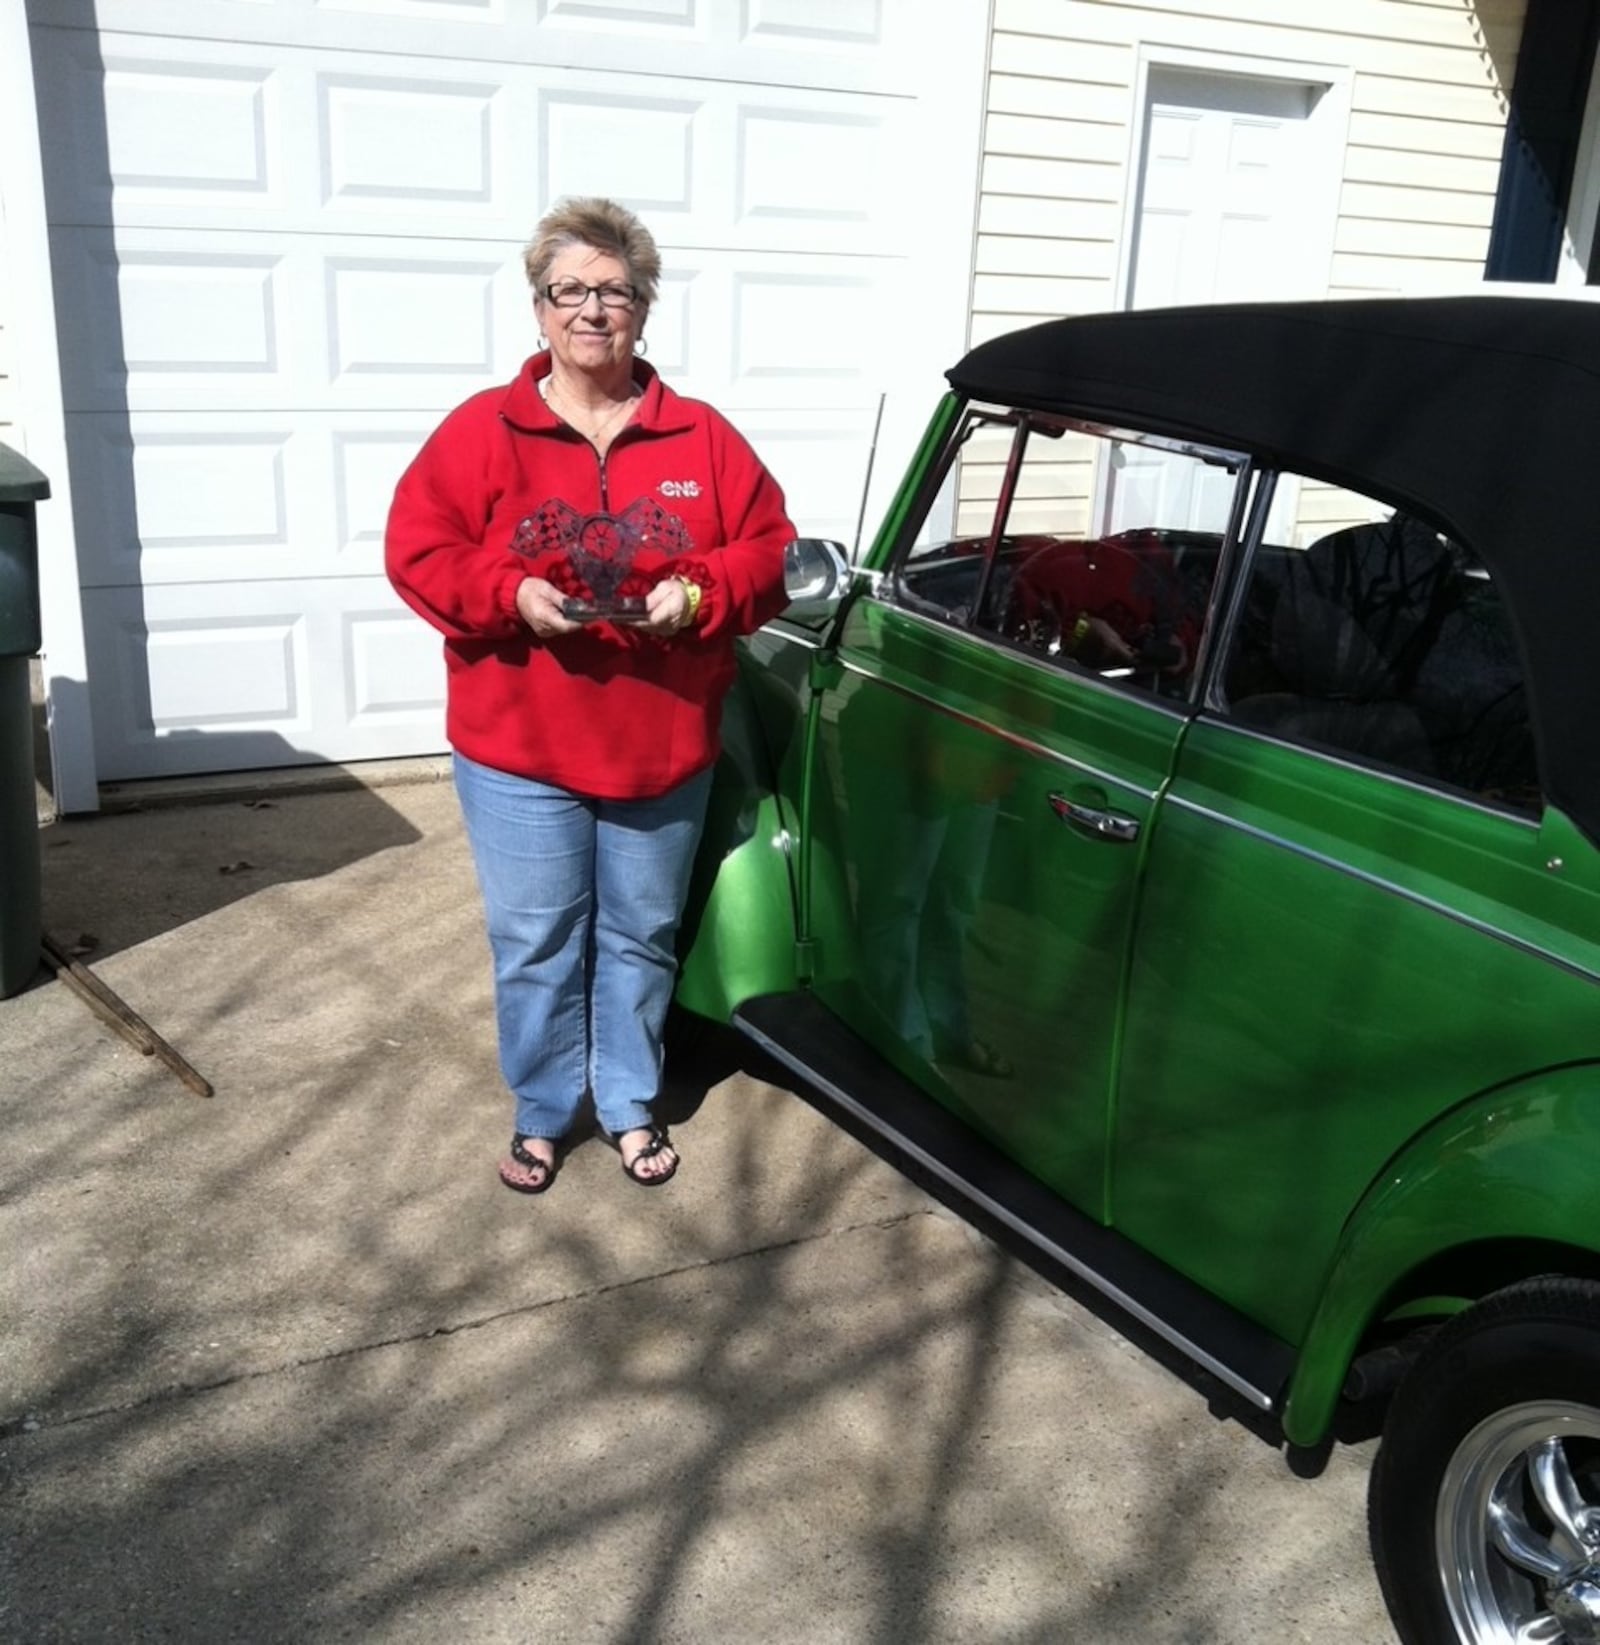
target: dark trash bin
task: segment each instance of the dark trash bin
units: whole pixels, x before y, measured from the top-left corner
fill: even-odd
[[[0,999],[15,994],[30,983],[39,966],[42,935],[40,871],[29,660],[42,645],[35,507],[50,494],[48,479],[16,451],[0,443]]]

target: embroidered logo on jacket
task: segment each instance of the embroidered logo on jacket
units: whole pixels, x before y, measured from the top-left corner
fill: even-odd
[[[701,493],[701,487],[697,481],[691,479],[687,480],[663,480],[658,488],[662,495],[671,498],[697,498]]]

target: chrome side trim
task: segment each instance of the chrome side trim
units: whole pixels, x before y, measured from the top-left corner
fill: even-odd
[[[1160,790],[1145,788],[1009,731],[990,722],[958,711],[929,694],[888,679],[885,675],[841,657],[839,661],[845,671],[871,681],[910,700],[918,702],[963,725],[996,738],[1019,750],[1048,760],[1152,804]]]
[[[1001,1204],[970,1185],[960,1175],[898,1132],[836,1085],[818,1076],[800,1059],[747,1022],[736,1010],[731,1021],[740,1031],[776,1059],[870,1127],[893,1142],[895,1146],[1084,1281],[1262,1411],[1274,1412],[1277,1400],[1198,1347],[1162,1317],[1152,1312],[1075,1255],[1044,1237]]]
[[[1165,804],[1237,831],[1423,908],[1457,924],[1552,965],[1587,982],[1600,984],[1600,971],[1583,966],[1532,941],[1464,913],[1410,889],[1283,836],[1202,805],[1174,791],[1167,792]]]
[[[1442,788],[1398,771],[1363,763],[1334,751],[1273,734],[1271,729],[1247,725],[1232,718],[1225,703],[1218,712],[1208,711],[1205,723],[1210,727],[1276,747],[1288,748],[1303,756],[1423,795],[1443,800],[1537,834],[1540,824],[1537,819],[1494,806],[1462,791]]]
[[[763,625],[760,632],[810,650],[820,649],[821,641],[816,635],[807,632],[799,631],[790,626],[784,625],[781,616]]]

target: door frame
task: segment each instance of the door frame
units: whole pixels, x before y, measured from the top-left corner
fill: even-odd
[[[1350,120],[1354,71],[1350,66],[1252,57],[1146,43],[1139,44],[1129,117],[1129,147],[1115,288],[1115,308],[1130,310],[1138,235],[1148,110],[1152,74],[1168,70],[1241,78],[1255,81],[1280,80],[1297,85],[1322,88],[1307,130],[1308,176],[1329,206],[1304,254],[1308,265],[1320,262],[1330,273],[1339,217],[1340,188]],[[1107,474],[1096,475],[1091,518],[1102,522],[1107,516],[1109,497]],[[1325,295],[1332,282],[1324,280],[1320,291],[1302,293],[1306,296]]]
[[[1323,88],[1308,126],[1309,176],[1330,207],[1305,253],[1308,265],[1320,260],[1330,272],[1339,213],[1339,191],[1348,139],[1354,70],[1348,65],[1272,59],[1141,42],[1138,48],[1129,109],[1127,166],[1114,302],[1118,309],[1130,308],[1145,153],[1146,117],[1152,73],[1168,69],[1260,81],[1277,80]],[[1323,281],[1323,293],[1331,282]]]

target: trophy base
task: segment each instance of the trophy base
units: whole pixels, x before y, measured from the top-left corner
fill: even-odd
[[[650,620],[644,596],[627,596],[604,600],[584,600],[570,597],[562,602],[562,613],[568,620],[578,622],[606,621],[616,623],[641,623]]]

